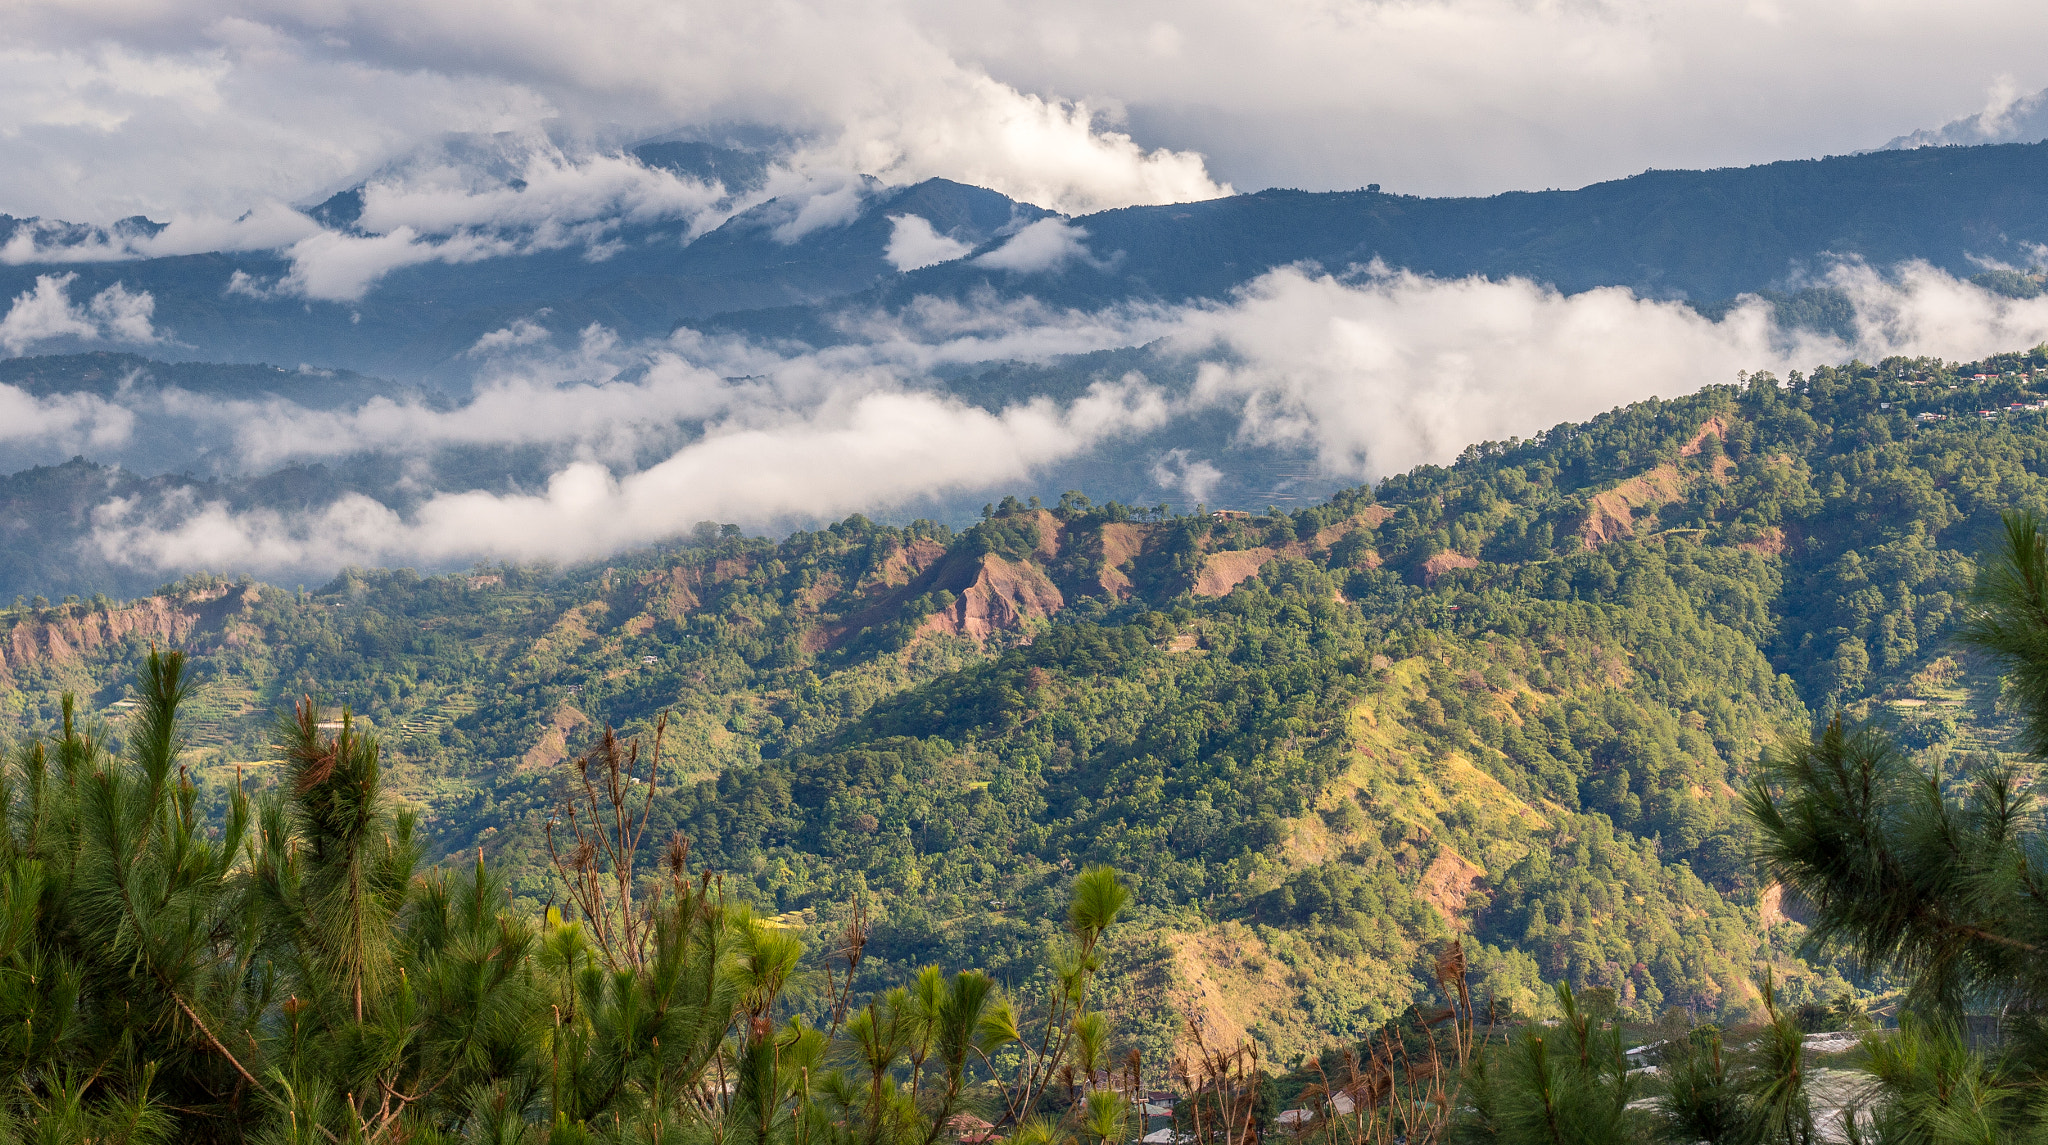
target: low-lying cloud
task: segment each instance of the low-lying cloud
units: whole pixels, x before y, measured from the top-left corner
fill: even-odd
[[[1229,404],[1239,412],[1241,436],[1253,442],[1296,446],[1311,452],[1326,470],[1364,481],[1427,462],[1443,463],[1473,442],[1522,435],[1653,395],[1674,395],[1733,378],[1737,371],[1830,360],[1841,355],[1840,345],[1803,338],[1783,349],[1766,304],[1741,307],[1716,322],[1680,304],[1639,299],[1625,288],[1604,288],[1569,296],[1524,280],[1438,280],[1407,273],[1370,272],[1351,280],[1287,269],[1261,278],[1229,306],[1192,314],[1171,342],[1186,356],[1202,358],[1193,401]]]
[[[170,568],[226,565],[272,573],[366,562],[445,564],[481,557],[577,560],[675,535],[708,518],[764,527],[929,504],[938,497],[1011,488],[1048,468],[1144,434],[1154,483],[1186,504],[1211,498],[1231,461],[1172,442],[1176,424],[1226,414],[1241,442],[1300,455],[1338,480],[1367,481],[1423,463],[1447,463],[1474,442],[1521,437],[1654,395],[1674,396],[1763,368],[1781,373],[1849,359],[1923,354],[1965,359],[2048,340],[2048,299],[2007,299],[1918,263],[1883,273],[1850,263],[1822,280],[1849,300],[1854,317],[1850,336],[1782,330],[1760,300],[1710,320],[1687,306],[1608,288],[1568,296],[1525,280],[1437,279],[1369,267],[1339,276],[1296,267],[1266,274],[1226,302],[1074,312],[1027,300],[918,301],[894,312],[847,320],[848,343],[819,350],[688,332],[651,344],[627,345],[597,325],[566,349],[530,336],[537,323],[518,319],[478,345],[492,372],[470,401],[454,410],[382,398],[342,411],[166,395],[166,410],[233,428],[246,467],[372,453],[429,460],[446,449],[543,447],[562,459],[543,488],[503,491],[414,489],[416,509],[401,512],[356,495],[312,513],[237,512],[217,503],[111,503],[101,510],[95,546],[110,558]],[[1097,379],[1086,395],[1066,402],[1019,392],[994,411],[954,401],[931,377],[933,370],[1141,345],[1156,366]]]
[[[0,263],[100,262],[224,251],[279,250],[290,262],[285,275],[260,280],[237,269],[226,292],[257,299],[292,297],[341,302],[358,301],[384,274],[428,262],[454,263],[577,247],[590,259],[609,257],[621,228],[674,224],[677,244],[701,234],[762,195],[740,196],[720,184],[689,178],[615,151],[566,149],[542,132],[519,132],[477,139],[444,140],[381,168],[355,189],[359,210],[332,226],[273,202],[230,221],[178,214],[162,229],[124,224],[95,228],[41,221],[18,225],[0,252]],[[805,212],[812,228],[837,221],[831,196],[814,191],[814,180],[779,171],[772,191],[790,195],[792,210]]]
[[[1023,478],[1037,467],[1072,455],[1113,435],[1154,428],[1168,417],[1162,395],[1139,383],[1102,383],[1065,407],[1042,397],[991,413],[926,393],[873,393],[761,428],[716,428],[656,466],[620,477],[596,462],[577,462],[555,473],[543,491],[529,494],[445,493],[432,497],[407,519],[370,498],[351,494],[314,513],[234,512],[219,503],[144,507],[118,499],[99,508],[94,544],[106,559],[166,567],[216,565],[277,570],[330,569],[343,564],[447,563],[476,558],[579,559],[672,537],[701,520],[805,518],[916,501],[942,491]]]
[[[1733,379],[1739,370],[1785,372],[1849,360],[1924,355],[1965,360],[2048,341],[2048,297],[2006,298],[1916,261],[1884,274],[1858,262],[1837,266],[1815,284],[1839,291],[1852,306],[1854,337],[1777,327],[1767,304],[1756,299],[1713,321],[1680,303],[1641,299],[1619,286],[1566,295],[1526,280],[1440,279],[1374,269],[1344,278],[1289,269],[1262,276],[1228,305],[1191,312],[1168,341],[1179,353],[1202,361],[1191,401],[1198,405],[1224,403],[1236,411],[1245,441],[1303,448],[1331,473],[1367,482],[1424,463],[1447,464],[1468,444],[1526,435],[1651,396],[1674,396]]]
[[[77,277],[75,273],[39,275],[34,286],[14,297],[4,317],[0,317],[0,346],[15,355],[38,343],[66,339],[84,341],[106,340],[134,345],[147,345],[160,340],[153,326],[154,298],[148,291],[130,291],[118,282],[100,291],[81,307],[70,300],[70,287]]]
[[[16,386],[0,384],[0,443],[33,442],[65,453],[83,449],[101,450],[119,447],[130,438],[136,421],[133,410],[90,394],[33,395]]]
[[[971,251],[973,245],[938,233],[931,222],[914,214],[890,216],[892,231],[884,256],[897,271],[905,272],[960,258]]]
[[[1095,262],[1085,243],[1088,233],[1086,229],[1059,218],[1044,218],[1025,226],[998,247],[976,258],[974,263],[992,269],[1024,274],[1057,272],[1072,261]]]

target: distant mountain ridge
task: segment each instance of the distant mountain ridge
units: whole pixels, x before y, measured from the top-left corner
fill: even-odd
[[[452,262],[427,261],[389,271],[357,302],[312,302],[281,289],[293,267],[278,254],[203,254],[120,262],[15,263],[0,267],[0,295],[32,291],[38,275],[77,274],[71,294],[80,299],[116,283],[151,294],[166,356],[217,361],[307,363],[415,380],[459,381],[477,366],[466,354],[482,335],[524,318],[563,338],[595,322],[627,338],[663,337],[682,324],[736,329],[771,337],[831,338],[829,315],[850,308],[896,307],[920,295],[962,299],[978,291],[1078,307],[1219,298],[1274,267],[1306,262],[1334,271],[1375,262],[1438,276],[1524,276],[1568,292],[1622,285],[1648,296],[1711,303],[1756,290],[1792,288],[1841,257],[1885,267],[1912,258],[1967,276],[1986,258],[2026,266],[2048,238],[2048,143],[1890,151],[1708,171],[1654,171],[1573,191],[1513,192],[1486,198],[1427,199],[1366,191],[1324,193],[1272,190],[1199,203],[1118,209],[1070,220],[1090,256],[1035,272],[1000,268],[985,257],[1046,212],[983,189],[938,179],[902,188],[847,188],[842,204],[791,227],[816,200],[766,201],[691,242],[681,224],[621,224],[602,249],[568,246]],[[888,256],[899,218],[919,217],[965,256],[905,273]],[[675,145],[646,158],[749,178],[745,154]],[[348,190],[312,209],[331,226],[353,226]],[[42,353],[80,347],[58,341],[37,347]],[[271,287],[230,291],[237,280]],[[16,232],[31,222],[0,220]]]
[[[1964,277],[1979,269],[1972,257],[2022,257],[2048,238],[2048,143],[1864,154],[1705,171],[1653,171],[1572,191],[1512,192],[1485,198],[1420,198],[1367,191],[1314,193],[1276,189],[1200,203],[1119,209],[1079,219],[1091,249],[1115,262],[1071,265],[1050,293],[1065,303],[1095,303],[1141,295],[1171,301],[1216,297],[1274,267],[1307,260],[1333,271],[1373,262],[1439,276],[1523,276],[1572,293],[1601,286],[1624,285],[1645,296],[1710,301],[1797,282],[1801,272],[1821,271],[1832,257],[1857,257],[1879,266],[1919,258]],[[913,273],[885,288],[891,301],[919,293],[958,293],[972,282],[1003,286],[1001,278],[964,261]]]

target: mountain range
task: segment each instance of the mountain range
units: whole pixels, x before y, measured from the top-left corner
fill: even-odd
[[[460,381],[475,365],[466,355],[484,335],[524,319],[564,340],[596,322],[626,338],[663,337],[683,324],[818,341],[834,337],[834,318],[923,297],[1027,296],[1061,307],[1219,299],[1274,268],[1307,262],[1335,272],[1376,263],[1437,276],[1524,276],[1568,292],[1623,285],[1645,296],[1717,303],[1747,292],[1799,290],[1844,257],[1882,267],[1917,259],[1966,277],[1992,261],[2030,267],[2048,234],[2048,143],[1887,151],[1710,171],[1655,171],[1570,191],[1514,192],[1483,198],[1426,199],[1378,192],[1310,193],[1273,190],[1200,203],[1125,208],[1063,221],[1073,244],[1024,262],[990,257],[1048,212],[985,190],[939,179],[899,189],[857,182],[835,190],[832,209],[801,217],[821,196],[760,201],[700,237],[679,221],[608,220],[598,241],[508,245],[395,266],[354,298],[321,301],[293,283],[294,261],[278,253],[219,253],[83,262],[84,243],[145,234],[159,225],[133,219],[108,230],[0,216],[0,294],[33,290],[38,275],[77,274],[73,294],[95,294],[117,283],[152,296],[161,356],[198,361],[304,363],[409,380]],[[641,156],[659,166],[748,186],[761,160],[730,149],[657,145]],[[360,186],[308,210],[332,235],[363,241]],[[890,260],[890,245],[909,218],[950,258],[931,267]],[[57,337],[41,349],[89,348]]]

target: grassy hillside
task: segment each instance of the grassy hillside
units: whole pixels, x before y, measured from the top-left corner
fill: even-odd
[[[1166,1039],[1183,1012],[1253,1035],[1283,1059],[1386,1020],[1415,994],[1441,941],[1463,932],[1484,991],[1531,1010],[1546,978],[1610,987],[1631,1012],[1745,1010],[1756,963],[1774,961],[1794,1003],[1849,988],[1839,974],[1789,957],[1798,927],[1748,874],[1731,785],[1775,734],[1837,706],[1892,711],[1907,742],[1934,754],[2005,749],[1994,680],[1945,645],[1977,551],[2003,506],[2048,507],[2048,414],[2024,409],[2048,350],[1960,366],[1898,359],[1645,403],[1522,441],[1475,446],[1451,468],[1424,468],[1289,515],[1178,517],[1070,497],[1053,507],[1005,502],[972,529],[879,526],[859,518],[774,542],[707,527],[683,544],[569,572],[498,567],[447,577],[353,570],[314,592],[201,575],[142,600],[15,608],[0,624],[0,708],[19,731],[49,728],[65,688],[117,717],[134,660],[153,640],[191,647],[205,669],[189,766],[211,794],[274,772],[268,713],[306,689],[355,708],[383,737],[393,784],[419,805],[440,851],[497,855],[534,909],[555,898],[539,836],[574,759],[604,722],[644,733],[658,711],[673,712],[655,830],[680,829],[735,892],[817,934],[865,898],[877,923],[868,970],[879,980],[927,960],[1026,975],[1077,867],[1101,860],[1131,874],[1135,923],[1112,952],[1113,1004],[1142,1042]]]

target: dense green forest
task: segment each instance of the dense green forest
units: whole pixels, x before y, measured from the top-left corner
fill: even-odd
[[[1978,553],[2006,507],[2047,507],[2048,416],[2029,408],[2048,349],[1960,365],[1899,359],[1737,383],[1494,444],[1289,514],[1189,516],[1068,497],[1053,506],[1003,501],[971,529],[848,521],[774,541],[709,526],[677,544],[581,569],[483,567],[458,576],[352,570],[313,590],[200,574],[137,601],[21,601],[0,620],[0,704],[17,738],[55,732],[65,689],[121,736],[136,666],[152,643],[188,649],[199,676],[185,710],[198,801],[217,810],[282,774],[273,714],[307,692],[348,708],[382,744],[385,787],[418,811],[421,846],[456,865],[483,853],[527,913],[567,901],[544,842],[583,757],[608,723],[650,744],[654,720],[669,712],[649,826],[654,839],[680,831],[733,895],[805,935],[836,934],[859,903],[872,921],[863,985],[882,985],[929,963],[1031,982],[1080,868],[1115,865],[1132,896],[1106,955],[1102,1002],[1134,1045],[1158,1052],[1193,1014],[1285,1061],[1395,1017],[1427,986],[1443,943],[1461,935],[1478,991],[1530,1013],[1552,1006],[1549,981],[1611,991],[1623,1012],[1648,1020],[1674,1007],[1732,1019],[1757,1012],[1756,967],[1770,964],[1788,1007],[1892,988],[1798,956],[1802,925],[1753,874],[1736,791],[1764,745],[1838,707],[1888,720],[1911,748],[1948,760],[2010,749],[1989,669],[1949,643]]]

